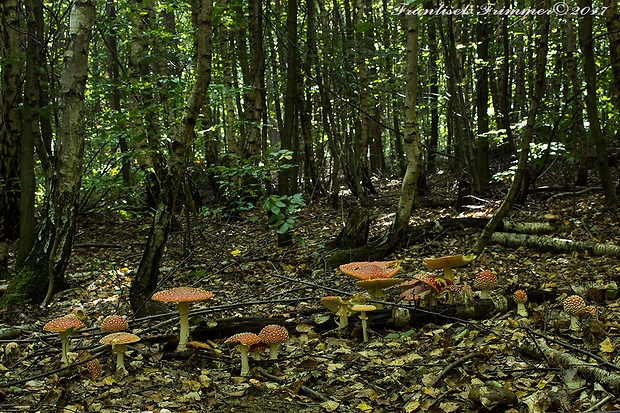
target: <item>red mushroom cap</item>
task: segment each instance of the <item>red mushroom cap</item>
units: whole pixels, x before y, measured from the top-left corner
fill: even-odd
[[[277,325],[268,325],[261,330],[258,336],[261,342],[268,344],[281,343],[288,340],[289,336],[288,331],[284,327]]]
[[[98,380],[101,376],[102,370],[99,362],[96,358],[85,363],[87,371],[92,381]]]
[[[153,294],[152,299],[156,301],[169,302],[185,302],[200,301],[213,298],[213,294],[208,291],[196,288],[188,287],[179,287],[171,289],[157,292],[158,293]]]
[[[478,290],[488,290],[497,288],[498,284],[497,276],[493,272],[486,270],[487,271],[482,271],[477,275],[473,285],[474,288]]]
[[[224,343],[237,342],[244,345],[251,346],[252,344],[256,344],[260,342],[259,338],[256,334],[247,332],[238,333],[228,338]]]
[[[396,274],[401,268],[396,261],[392,261],[388,262],[354,262],[342,265],[339,268],[344,274],[357,279],[365,280],[377,278],[390,278]]]
[[[85,327],[84,323],[75,317],[71,316],[67,316],[65,317],[57,318],[48,322],[43,328],[44,331],[48,331],[58,333],[60,333],[70,329],[79,329]]]
[[[584,312],[589,314],[591,315],[595,315],[597,314],[597,310],[595,306],[591,305],[584,307]]]
[[[584,310],[586,306],[585,301],[581,297],[577,295],[567,297],[564,301],[563,307],[565,312],[570,315],[577,316],[581,314]]]
[[[527,301],[527,295],[525,291],[521,290],[514,291],[513,298],[516,304],[525,304]]]
[[[112,315],[106,317],[103,321],[100,327],[101,331],[108,333],[119,332],[127,329],[128,325],[127,321],[121,316],[117,315]]]
[[[441,292],[445,286],[452,284],[448,280],[442,277],[436,277],[435,275],[427,273],[415,274],[414,278],[427,284],[433,288],[437,292]],[[446,285],[442,285],[444,281]]]
[[[103,337],[100,341],[101,344],[109,344],[113,345],[126,344],[133,343],[138,341],[141,339],[136,335],[131,333],[125,332],[116,332]]]

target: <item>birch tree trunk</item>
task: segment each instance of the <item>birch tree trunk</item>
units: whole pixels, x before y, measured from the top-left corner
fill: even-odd
[[[34,246],[24,263],[10,283],[0,305],[4,307],[28,300],[35,303],[50,303],[53,293],[64,284],[64,274],[72,248],[75,229],[76,208],[81,184],[82,162],[84,147],[84,136],[83,113],[85,88],[88,75],[88,55],[95,12],[94,3],[90,0],[81,0],[74,3],[70,13],[69,23],[68,44],[63,57],[60,83],[57,133],[54,150],[55,160],[51,189],[46,198],[48,214],[43,223]]]
[[[482,252],[496,228],[506,215],[511,208],[521,187],[522,182],[526,172],[529,154],[529,147],[533,136],[536,117],[544,93],[545,77],[545,68],[547,60],[549,25],[549,15],[542,15],[539,20],[540,36],[537,49],[538,51],[535,72],[535,80],[531,102],[530,110],[527,117],[527,122],[523,134],[516,172],[508,192],[505,198],[485,227],[472,250],[477,256]],[[544,8],[550,8],[550,0],[545,0]]]
[[[138,269],[130,287],[130,302],[132,309],[137,316],[142,316],[148,314],[155,308],[152,304],[150,297],[158,287],[159,268],[167,240],[173,215],[173,211],[179,187],[185,173],[187,154],[195,135],[194,126],[206,99],[207,92],[211,77],[212,14],[213,4],[212,0],[195,1],[192,5],[196,18],[192,19],[196,25],[195,43],[197,56],[194,82],[178,128],[169,146],[169,156],[157,209],[153,220],[145,249]]]

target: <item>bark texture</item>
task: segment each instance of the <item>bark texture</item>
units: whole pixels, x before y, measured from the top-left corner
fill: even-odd
[[[48,214],[43,223],[34,246],[21,268],[11,282],[0,304],[4,307],[28,300],[37,303],[50,301],[53,293],[64,284],[64,273],[72,248],[81,179],[84,144],[84,129],[83,120],[84,96],[88,72],[88,56],[93,22],[95,15],[94,3],[90,0],[80,0],[73,4],[69,21],[68,44],[64,54],[59,86],[60,92],[54,168],[51,191],[46,201]]]
[[[184,176],[187,154],[195,134],[194,127],[198,116],[204,104],[211,76],[212,13],[213,5],[212,0],[200,0],[193,5],[196,16],[193,20],[197,26],[196,39],[196,57],[195,79],[177,131],[170,145],[170,151],[165,175],[162,184],[162,189],[156,213],[154,217],[146,247],[138,269],[130,287],[130,301],[132,309],[136,315],[147,315],[156,308],[151,305],[150,297],[158,287],[159,267],[168,237],[173,215],[173,210],[180,184]]]

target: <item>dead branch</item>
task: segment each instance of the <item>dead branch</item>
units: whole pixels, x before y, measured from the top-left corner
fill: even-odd
[[[540,360],[555,361],[564,368],[575,368],[581,376],[591,382],[598,382],[610,389],[617,395],[620,394],[620,375],[612,373],[602,369],[595,365],[590,364],[569,354],[551,348],[546,345],[540,340],[534,344],[530,343],[524,343],[518,348],[525,354]]]
[[[615,245],[590,242],[574,241],[556,238],[544,237],[533,235],[517,234],[502,232],[494,232],[491,237],[490,242],[508,247],[517,248],[522,246],[533,249],[554,252],[587,252],[592,255],[599,256],[609,255],[608,256],[620,257],[620,247]]]

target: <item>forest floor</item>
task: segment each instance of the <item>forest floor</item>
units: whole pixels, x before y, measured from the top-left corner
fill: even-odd
[[[57,294],[49,308],[30,307],[4,312],[0,320],[2,386],[6,399],[0,403],[1,412],[254,412],[469,412],[620,411],[620,388],[608,385],[619,380],[620,317],[615,297],[594,294],[620,279],[620,264],[616,257],[599,257],[581,253],[553,253],[488,245],[482,259],[456,270],[457,280],[470,285],[480,270],[496,271],[501,286],[491,294],[510,296],[517,289],[554,291],[553,297],[528,307],[528,318],[518,317],[514,309],[494,312],[482,318],[395,328],[375,322],[368,343],[361,340],[358,317],[352,317],[348,329],[338,330],[318,300],[336,290],[353,294],[363,292],[338,270],[325,271],[328,246],[346,222],[347,209],[333,210],[323,204],[311,204],[297,213],[294,243],[289,248],[277,248],[275,233],[267,228],[265,215],[251,210],[234,221],[217,214],[191,218],[191,240],[182,215],[178,227],[169,240],[161,271],[162,289],[186,284],[213,291],[214,299],[192,305],[192,337],[197,348],[175,355],[174,337],[178,334],[178,318],[173,307],[164,316],[132,319],[127,300],[132,274],[137,270],[150,222],[149,215],[131,213],[87,214],[80,218],[75,247],[67,273],[71,288]],[[516,205],[509,218],[521,222],[545,222],[552,215],[564,225],[555,237],[620,245],[620,229],[615,215],[603,208],[604,196],[597,191],[550,200],[531,195],[526,205]],[[278,361],[269,361],[268,350],[250,360],[251,373],[240,378],[239,349],[224,344],[225,335],[202,333],[216,322],[225,325],[251,318],[286,319],[291,339],[281,346]],[[441,231],[419,243],[405,243],[389,259],[403,260],[399,277],[408,280],[424,269],[422,258],[465,253],[473,244],[481,228],[462,227]],[[109,314],[123,314],[142,339],[130,347],[125,357],[129,376],[114,378],[114,360],[108,347],[100,347],[99,323]],[[69,344],[76,360],[70,369],[60,369],[59,337],[41,330],[50,319],[68,314],[78,308],[84,308],[91,326],[74,334]],[[380,235],[389,225],[398,201],[399,181],[377,181],[378,194],[371,200],[371,237]],[[535,342],[599,368],[607,375],[597,381],[577,367],[526,355],[520,348]],[[571,293],[582,295],[599,310],[594,318],[582,319],[580,331],[570,331],[568,316],[562,312],[562,300]],[[416,206],[412,214],[412,226],[459,215],[453,207]],[[500,190],[479,209],[466,209],[460,216],[487,216],[500,202],[504,193]],[[102,377],[92,381],[80,362],[95,356],[104,368]],[[454,197],[455,189],[450,179],[433,182],[435,199]],[[400,291],[394,287],[387,291],[386,301],[396,301]],[[8,328],[22,326],[18,334]]]

